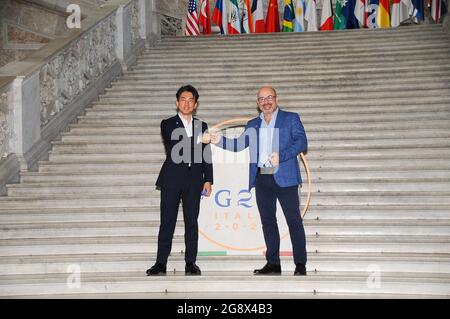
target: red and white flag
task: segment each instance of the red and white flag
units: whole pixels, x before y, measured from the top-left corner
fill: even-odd
[[[201,0],[200,11],[199,24],[202,28],[202,33],[205,34],[211,34],[212,32],[211,28],[210,9],[209,0]]]
[[[228,30],[229,34],[240,34],[241,32],[241,24],[239,11],[239,7],[238,0],[228,0],[229,2],[229,7],[230,11],[228,15]]]
[[[333,30],[333,16],[332,5],[331,0],[324,0],[321,14],[320,29],[321,30]]]
[[[280,28],[279,13],[278,4],[277,0],[270,0],[269,2],[269,6],[267,11],[266,22],[266,31],[267,33],[276,32],[280,32]]]
[[[197,11],[197,5],[195,0],[189,0],[188,8],[188,12],[186,22],[185,36],[196,36],[200,34],[199,27],[199,23]]]
[[[400,23],[410,18],[409,12],[412,5],[411,0],[393,0],[392,6],[391,19],[391,26],[393,27],[397,27],[401,24]]]
[[[308,0],[307,3],[305,15],[305,19],[308,23],[307,27],[307,31],[316,31],[318,30],[317,21],[317,7],[316,0]]]
[[[446,2],[445,0],[432,0],[431,5],[431,10],[430,8],[431,14],[431,16],[435,22],[439,23],[441,19],[441,17],[447,13]]]
[[[253,0],[251,10],[253,18],[253,28],[255,33],[264,33],[265,31],[265,24],[263,10],[263,5],[262,0]]]
[[[359,28],[367,27],[367,23],[368,13],[367,4],[368,0],[356,0],[354,11],[354,14],[359,23]]]

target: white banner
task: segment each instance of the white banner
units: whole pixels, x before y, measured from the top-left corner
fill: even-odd
[[[246,254],[259,255],[264,254],[266,249],[264,241],[261,223],[255,196],[255,188],[248,192],[249,166],[249,149],[236,153],[224,150],[212,144],[212,150],[214,170],[214,183],[211,197],[203,197],[201,201],[199,220],[199,254],[210,254],[229,255]],[[292,251],[287,225],[280,204],[277,202],[277,217],[281,240],[280,251],[281,255],[291,255]]]

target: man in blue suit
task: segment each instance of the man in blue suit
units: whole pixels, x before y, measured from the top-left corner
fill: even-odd
[[[281,110],[278,106],[278,101],[275,89],[271,87],[262,87],[257,93],[257,104],[261,112],[259,117],[253,119],[248,122],[243,133],[236,139],[225,138],[219,133],[210,133],[211,142],[225,149],[237,152],[250,146],[249,185],[249,191],[255,186],[256,200],[261,218],[265,242],[267,247],[266,256],[267,263],[263,268],[254,270],[255,274],[265,275],[270,274],[281,274],[281,270],[279,253],[280,249],[280,237],[276,217],[276,201],[279,200],[288,225],[293,249],[293,255],[296,266],[294,275],[306,275],[306,261],[307,261],[305,232],[300,214],[300,203],[298,189],[302,182],[297,156],[301,152],[307,152],[307,139],[303,125],[298,114]]]

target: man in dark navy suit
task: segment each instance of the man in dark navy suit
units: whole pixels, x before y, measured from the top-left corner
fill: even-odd
[[[288,225],[293,249],[294,262],[296,267],[293,275],[306,275],[306,264],[307,258],[305,233],[300,213],[300,203],[298,189],[302,182],[297,155],[307,150],[307,140],[305,130],[298,114],[282,110],[278,106],[278,99],[275,89],[271,87],[263,87],[258,91],[256,100],[261,115],[248,122],[243,133],[236,139],[223,138],[221,133],[211,133],[208,137],[211,142],[225,149],[236,152],[249,147],[250,153],[249,176],[249,191],[255,186],[256,200],[261,219],[264,237],[267,248],[266,255],[267,264],[260,269],[256,269],[254,273],[260,275],[281,274],[280,256],[280,238],[276,216],[276,201],[279,200]]]
[[[166,265],[172,246],[172,241],[175,228],[180,200],[182,200],[185,229],[185,275],[200,275],[202,270],[195,264],[198,247],[198,219],[201,195],[210,196],[213,182],[213,171],[211,150],[210,145],[202,143],[203,132],[207,131],[208,127],[206,123],[194,118],[193,114],[198,105],[199,94],[193,86],[187,85],[180,88],[176,93],[178,114],[161,122],[161,131],[166,153],[166,159],[162,167],[156,185],[161,189],[160,215],[161,221],[158,238],[158,248],[156,262],[151,268],[146,271],[147,275],[166,275]]]

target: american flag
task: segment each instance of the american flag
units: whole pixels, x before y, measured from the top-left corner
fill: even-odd
[[[197,7],[196,0],[189,0],[188,11],[186,22],[186,28],[185,32],[186,36],[195,36],[200,34],[199,29],[199,21],[197,11]]]

